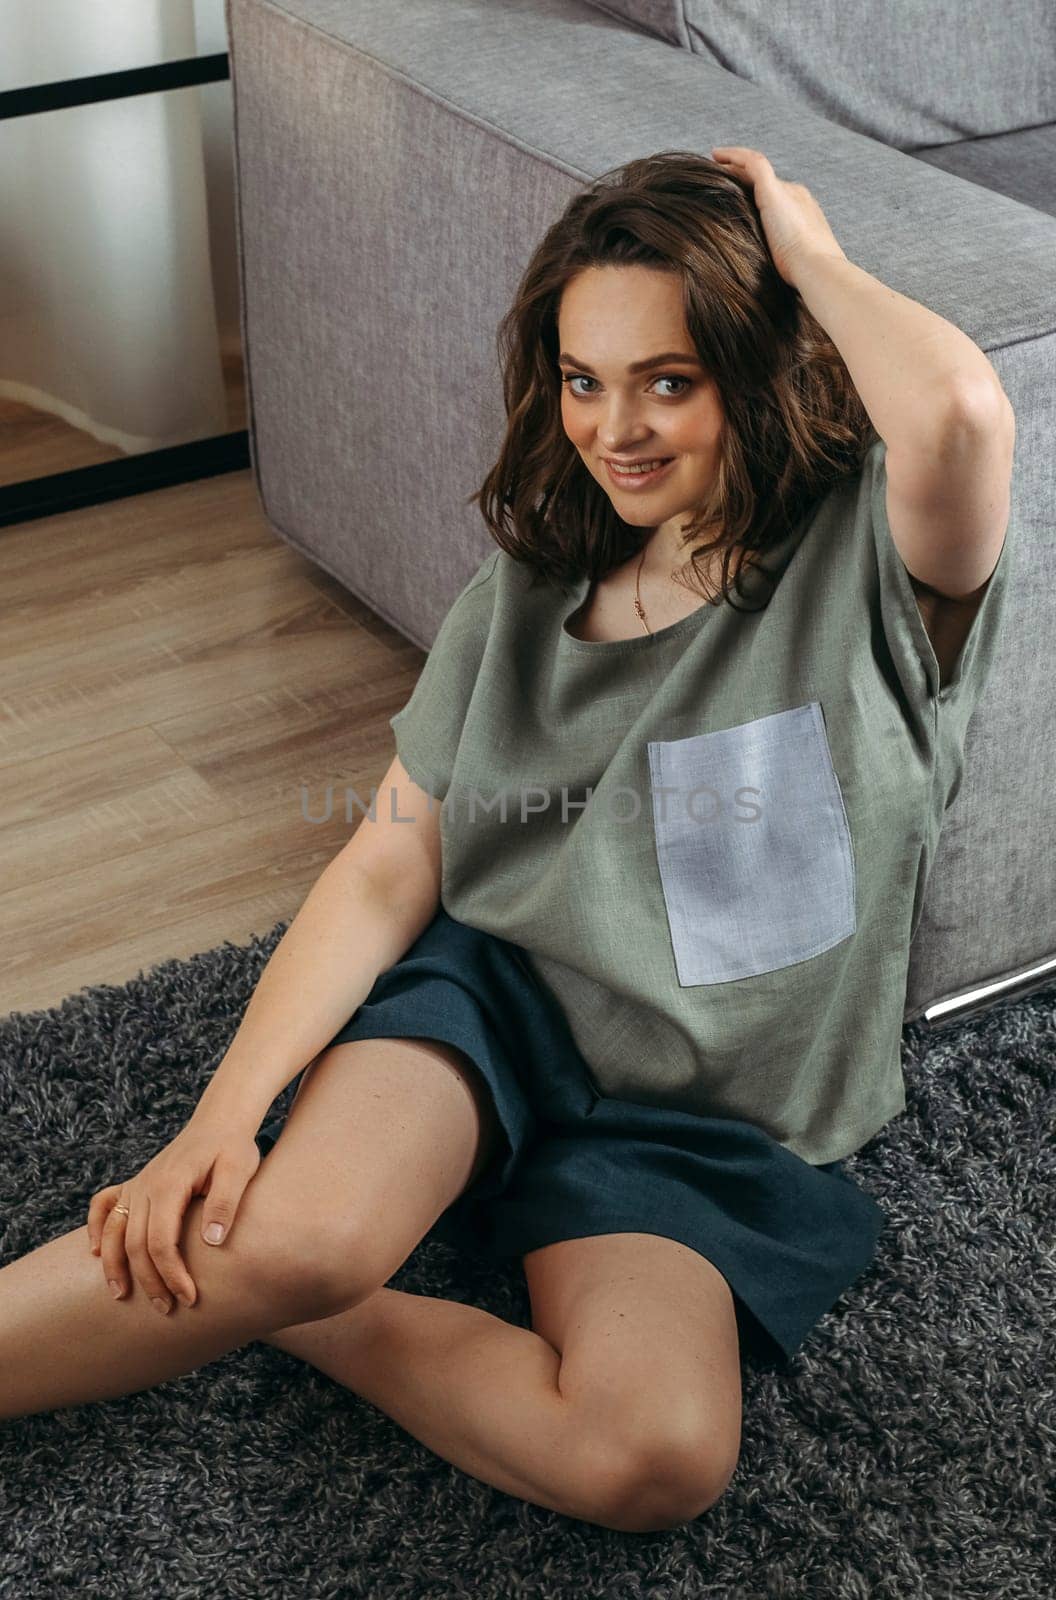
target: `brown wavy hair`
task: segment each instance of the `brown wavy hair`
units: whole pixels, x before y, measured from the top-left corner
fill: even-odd
[[[652,531],[625,522],[586,468],[562,425],[557,319],[562,292],[571,279],[587,267],[639,265],[679,275],[688,334],[724,405],[725,421],[714,488],[683,529],[687,541],[714,534],[690,552],[694,589],[715,604],[730,596],[730,566],[740,546],[735,582],[739,595],[741,566],[754,564],[788,536],[812,505],[835,483],[860,469],[875,431],[838,349],[793,287],[785,283],[773,263],[750,187],[709,158],[675,149],[640,158],[607,172],[575,196],[535,249],[497,333],[507,424],[498,459],[468,503],[477,503],[494,540],[512,557],[563,590],[587,576],[598,579],[642,549]],[[720,590],[711,595],[697,559],[723,549]]]

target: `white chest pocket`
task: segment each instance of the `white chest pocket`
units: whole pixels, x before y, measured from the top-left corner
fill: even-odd
[[[648,742],[656,850],[680,986],[717,983],[766,973],[818,955],[855,933],[855,872],[849,825],[819,702],[814,701],[736,726],[672,741]]]

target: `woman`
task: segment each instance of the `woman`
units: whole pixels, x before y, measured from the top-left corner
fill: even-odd
[[[987,359],[962,332],[849,263],[810,192],[777,178],[765,154],[741,147],[643,158],[580,192],[538,246],[501,330],[508,435],[477,500],[496,545],[450,609],[409,703],[393,720],[398,749],[376,807],[321,878],[267,965],[240,1027],[188,1126],[135,1177],[100,1191],[82,1228],[4,1268],[6,1416],[142,1389],[258,1337],[314,1363],[471,1475],[537,1504],[624,1531],[677,1526],[716,1503],[738,1462],[743,1345],[786,1361],[872,1260],[884,1213],[841,1164],[904,1107],[899,1051],[907,962],[943,812],[960,786],[965,728],[993,657],[1006,582],[1013,415]],[[428,1236],[497,1259],[523,1259],[532,1304],[530,1331],[468,1306],[383,1287]],[[290,1114],[255,1132],[277,1093],[297,1080]],[[107,1299],[93,1249],[125,1304]],[[221,1255],[205,1240],[212,1224],[227,1232]]]

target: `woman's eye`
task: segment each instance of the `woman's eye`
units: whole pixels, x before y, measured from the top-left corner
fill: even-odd
[[[584,375],[575,374],[562,376],[562,383],[569,386],[570,391],[574,396],[587,397],[583,392],[572,387],[573,384],[583,382],[597,382],[594,378]],[[667,375],[661,375],[654,379],[654,383],[669,383],[684,384],[686,388],[691,387],[691,380],[681,375],[671,374]],[[669,394],[662,397],[673,398],[678,396]],[[685,389],[677,391],[679,395],[685,393]]]
[[[561,382],[569,387],[570,393],[580,396],[582,392],[572,387],[573,384],[580,382],[589,382],[596,381],[583,375],[566,375],[561,378]]]
[[[680,375],[664,375],[655,380],[658,382],[685,384],[687,388],[691,386],[691,380]],[[685,389],[678,392],[684,393]]]

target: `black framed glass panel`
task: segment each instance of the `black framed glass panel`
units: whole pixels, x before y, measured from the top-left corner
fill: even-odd
[[[45,10],[17,5],[0,12],[4,35],[0,136],[0,526],[250,465],[239,317],[233,150],[233,109],[222,0],[145,0],[114,6],[109,28],[101,31],[94,8],[59,0]],[[67,78],[56,72],[80,63],[100,69]],[[224,49],[186,53],[214,43]]]

